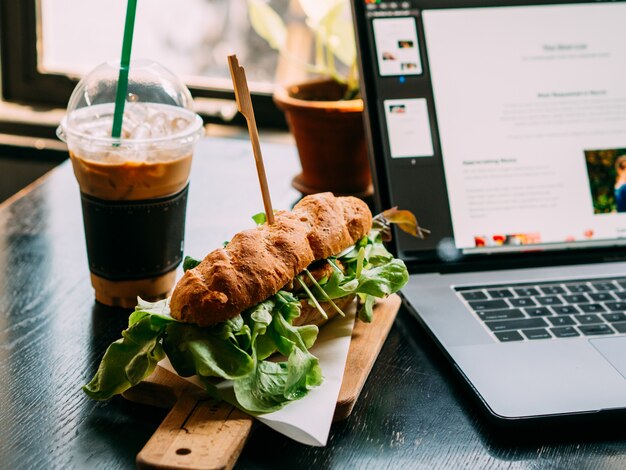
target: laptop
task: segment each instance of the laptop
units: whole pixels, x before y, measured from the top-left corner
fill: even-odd
[[[502,423],[527,422],[585,414],[605,414],[626,408],[626,212],[626,93],[626,2],[592,2],[472,0],[352,0],[369,145],[378,209],[396,206],[411,210],[431,235],[423,241],[396,231],[392,249],[410,267],[410,280],[402,293],[406,304],[440,346],[492,416]]]

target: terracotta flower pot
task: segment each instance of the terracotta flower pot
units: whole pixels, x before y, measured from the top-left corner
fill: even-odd
[[[274,95],[274,101],[285,113],[290,130],[295,139],[303,171],[293,179],[292,185],[303,194],[331,191],[337,195],[352,195],[363,197],[371,195],[373,190],[366,145],[363,121],[363,103],[361,99],[349,100],[340,100],[346,90],[340,84],[329,80],[307,82],[280,89]]]

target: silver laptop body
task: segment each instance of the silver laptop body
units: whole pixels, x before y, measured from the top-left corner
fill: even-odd
[[[616,314],[626,312],[626,214],[620,214],[618,157],[626,150],[626,33],[614,31],[616,24],[626,22],[626,2],[546,2],[542,5],[506,1],[420,0],[381,2],[352,0],[369,144],[379,210],[393,206],[413,210],[421,224],[433,231],[430,240],[418,241],[396,232],[394,251],[406,261],[412,274],[403,294],[406,303],[494,417],[510,421],[612,411],[626,409],[626,318]],[[498,330],[507,314],[523,321],[539,318],[546,326]],[[576,290],[605,300],[596,303],[591,297],[580,309]],[[529,309],[522,294],[533,288],[540,292]],[[608,326],[594,326],[594,318]],[[511,297],[492,297],[503,292]]]

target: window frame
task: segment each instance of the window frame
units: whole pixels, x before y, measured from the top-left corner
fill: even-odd
[[[2,83],[2,98],[7,101],[37,106],[64,108],[78,80],[66,75],[55,73],[42,73],[38,67],[38,0],[0,0],[0,55]],[[283,129],[287,127],[284,115],[273,102],[271,93],[251,92],[256,121],[260,127]],[[222,89],[189,85],[193,98],[235,100],[234,92]],[[244,125],[246,120],[238,113],[232,121],[225,121],[218,116],[202,115],[205,123]]]

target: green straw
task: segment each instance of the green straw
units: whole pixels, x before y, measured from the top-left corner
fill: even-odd
[[[117,87],[113,122],[112,135],[113,139],[119,139],[121,134],[124,110],[128,86],[128,78],[134,28],[137,0],[128,0],[125,24],[123,41],[119,75]]]

